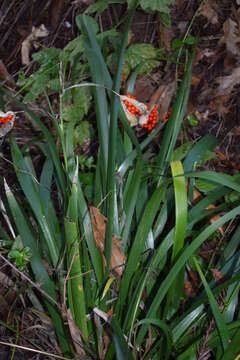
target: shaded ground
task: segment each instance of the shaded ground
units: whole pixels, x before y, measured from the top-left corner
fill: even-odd
[[[170,60],[172,53],[172,41],[177,38],[183,39],[187,31],[198,39],[198,46],[193,71],[192,89],[188,111],[188,115],[194,115],[196,122],[196,126],[190,126],[188,120],[185,121],[185,130],[182,135],[185,141],[197,140],[206,133],[216,136],[219,142],[215,159],[208,162],[208,168],[233,174],[240,170],[240,125],[239,112],[240,102],[239,98],[240,70],[239,58],[240,52],[240,9],[237,1],[224,0],[220,2],[216,0],[199,1],[177,0],[171,12],[172,26],[169,30],[162,26],[158,14],[148,14],[138,11],[135,17],[132,29],[133,33],[132,42],[142,42],[151,43],[156,47],[162,47],[168,50]],[[39,48],[50,47],[64,47],[69,41],[77,36],[78,31],[74,23],[75,16],[83,11],[87,6],[88,1],[38,0],[33,1],[3,0],[0,5],[0,79],[11,91],[16,91],[16,82],[21,68],[27,74],[32,73],[37,66],[32,62],[28,65],[23,65],[21,54],[22,43],[31,32],[33,26],[45,25],[49,31],[49,35],[38,40]],[[161,94],[169,89],[169,84],[175,81],[176,69],[176,61],[164,62],[152,73],[137,81],[135,94],[140,101],[148,101],[156,98],[160,111],[166,107],[170,99],[161,99]],[[39,315],[29,313],[23,299],[19,298],[15,303],[11,297],[15,298],[15,294],[8,294],[13,305],[10,310],[7,302],[2,306],[3,311],[1,315],[6,322],[13,315],[17,323],[20,319],[22,328],[33,326],[32,338],[37,345],[39,339],[40,347],[45,350],[56,351],[55,338],[49,343],[49,333],[51,329],[47,320],[44,327],[38,323]],[[38,130],[24,114],[19,114],[19,118],[13,131],[17,142],[22,145],[31,139],[33,135],[38,135]],[[100,28],[104,30],[110,29],[118,20],[126,8],[121,5],[112,6],[99,17]],[[10,164],[0,157],[0,176],[6,176],[11,184],[16,182]],[[10,159],[8,139],[0,149],[6,159]],[[0,326],[0,335],[1,341],[9,341],[9,334]],[[4,347],[0,353],[0,359],[8,359],[10,352]],[[40,160],[39,155],[35,154],[34,159],[36,165]],[[15,277],[9,269],[9,278],[1,281],[10,281],[11,276]],[[6,291],[2,289],[0,296],[2,302]],[[1,272],[6,272],[6,266],[2,264]],[[27,359],[36,359],[36,355],[32,354]],[[21,355],[17,355],[14,359],[22,359]],[[170,101],[175,93],[171,93]],[[41,359],[47,359],[46,354]]]

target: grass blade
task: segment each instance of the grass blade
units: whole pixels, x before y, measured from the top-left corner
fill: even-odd
[[[128,260],[121,283],[120,293],[117,305],[118,308],[121,308],[125,302],[128,294],[130,282],[133,275],[136,271],[140,258],[141,252],[143,251],[144,245],[157,213],[167,187],[165,183],[157,189],[155,191],[152,195],[145,209],[140,223],[138,227],[136,235],[133,243],[131,249]]]
[[[37,187],[36,180],[33,178],[29,168],[23,158],[21,152],[12,136],[11,138],[11,148],[12,156],[16,173],[17,176],[24,193],[29,202],[37,221],[38,222],[44,236],[50,253],[53,266],[56,268],[59,260],[59,252],[60,250],[57,245],[57,242],[52,232],[51,226],[49,225],[46,212],[40,196],[39,190]]]
[[[189,94],[191,83],[191,72],[194,54],[192,54],[186,66],[186,70],[174,104],[173,110],[169,119],[167,125],[166,129],[164,133],[161,149],[157,158],[157,163],[158,169],[156,175],[158,179],[160,175],[164,173],[164,169],[167,163],[171,161],[171,159],[174,148],[180,128],[182,122],[185,114]],[[160,184],[161,181],[161,177],[158,182]]]
[[[171,163],[171,168],[173,179],[174,186],[175,204],[175,230],[173,247],[171,259],[171,262],[173,265],[184,245],[184,241],[186,233],[187,219],[187,191],[185,179],[183,175],[183,167],[181,161],[175,161]],[[183,289],[184,277],[184,272],[185,271],[181,270],[168,293],[167,301],[164,312],[166,317],[170,309],[175,310],[178,308]]]
[[[221,339],[222,345],[224,350],[226,350],[229,344],[230,337],[228,331],[228,330],[223,317],[218,307],[217,303],[209,286],[201,269],[195,257],[193,257],[193,260],[199,275],[206,291],[209,301],[214,317]]]
[[[33,233],[29,226],[25,216],[22,212],[13,194],[6,184],[5,186],[6,190],[6,194],[11,211],[18,231],[21,237],[24,246],[30,248],[31,253],[31,257],[30,261],[32,270],[36,281],[39,285],[39,287],[47,293],[53,301],[54,305],[48,300],[43,300],[50,314],[54,324],[60,345],[65,356],[69,356],[71,352],[68,339],[66,335],[62,319],[59,311],[56,306],[57,302],[57,295],[55,289],[55,285],[49,277],[45,267],[42,262],[39,252],[36,246],[36,237]]]
[[[230,344],[228,348],[224,353],[223,358],[222,356],[221,360],[230,360],[234,359],[236,360],[239,358],[240,348],[240,340],[239,342],[240,336],[240,330],[238,329],[232,339]]]
[[[177,256],[183,247],[184,245],[184,240],[186,232],[187,218],[187,191],[185,179],[183,175],[184,172],[182,164],[179,160],[175,162],[171,162],[171,167],[173,179],[174,186],[175,202],[175,210],[176,222],[174,240],[172,255],[172,263],[174,262]]]
[[[111,320],[111,324],[113,332],[112,337],[113,335],[113,340],[116,352],[116,359],[119,360],[133,360],[133,356],[131,354],[128,349],[127,343],[125,339],[121,329],[115,317],[114,316]]]
[[[186,262],[194,253],[207,238],[212,234],[222,225],[228,221],[236,217],[240,212],[240,206],[230,211],[214,223],[207,227],[200,235],[195,238],[191,244],[187,246],[187,247],[183,253],[178,259],[171,269],[169,273],[164,280],[161,285],[151,305],[147,314],[147,317],[151,318],[154,317],[159,307],[163,300],[176,277],[180,270],[182,269]],[[142,327],[139,332],[137,339],[137,343],[140,344],[146,332],[146,327]]]
[[[59,158],[58,153],[55,142],[52,136],[46,127],[42,122],[38,116],[24,104],[11,95],[11,94],[2,87],[0,87],[0,92],[3,92],[11,101],[15,102],[17,106],[27,113],[29,114],[29,115],[33,120],[42,132],[49,145],[49,152],[53,161],[55,167],[62,193],[64,200],[66,196],[66,183],[64,173]]]
[[[105,275],[107,279],[110,269],[110,263],[112,251],[112,239],[114,227],[114,199],[115,177],[115,153],[117,133],[117,123],[119,107],[120,102],[119,97],[114,94],[119,93],[121,84],[121,75],[124,58],[125,51],[127,44],[128,39],[128,35],[135,11],[137,5],[137,1],[135,0],[132,5],[124,34],[122,40],[120,49],[119,54],[118,62],[113,84],[113,91],[111,99],[111,110],[110,121],[109,138],[108,159],[107,182],[107,194],[109,194],[107,198],[107,222],[106,229],[105,248],[104,255],[105,253],[106,263]]]
[[[76,167],[76,168],[73,180],[72,187],[72,191],[69,200],[67,215],[64,220],[64,224],[66,237],[67,247],[67,257],[68,273],[69,277],[68,281],[69,297],[70,308],[72,312],[72,316],[80,330],[83,337],[86,341],[88,338],[88,331],[86,317],[85,297],[84,294],[82,273],[80,251],[79,246],[80,248],[79,240],[80,242],[78,227],[78,186],[77,188],[78,180],[78,161]]]

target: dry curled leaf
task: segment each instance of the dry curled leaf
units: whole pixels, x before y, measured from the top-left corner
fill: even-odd
[[[168,112],[172,99],[175,94],[176,90],[176,82],[174,79],[173,81],[169,83],[164,85],[160,85],[158,89],[156,91],[151,98],[150,105],[153,104],[157,104],[158,108],[158,111],[160,119],[164,118]]]
[[[234,87],[240,83],[240,66],[233,69],[233,70],[231,74],[226,76],[221,76],[216,79],[218,86],[215,92],[216,96],[225,95],[230,95]]]
[[[211,269],[212,275],[213,273],[214,280],[220,282],[222,281],[224,277],[221,271],[220,271],[216,269]]]
[[[71,336],[72,341],[76,351],[78,355],[80,355],[84,357],[86,354],[84,350],[83,343],[81,336],[80,331],[77,326],[72,317],[72,315],[70,309],[68,309],[67,312],[67,319]]]
[[[106,222],[107,220],[105,216],[101,214],[98,208],[90,206],[90,213],[93,232],[96,244],[102,255],[104,267],[106,266],[106,261],[104,255],[105,242]],[[112,246],[111,265],[111,269],[114,269],[119,276],[121,276],[123,271],[123,266],[126,259],[125,255],[121,252],[120,248],[121,242],[115,234],[112,239]]]
[[[192,270],[188,273],[188,278],[185,280],[184,285],[184,291],[186,296],[189,297],[194,297],[196,293],[196,289],[198,288],[198,281],[199,281],[197,272]]]
[[[235,57],[240,55],[240,33],[239,28],[237,23],[230,18],[228,19],[227,19],[223,25],[223,30],[224,34],[222,37],[219,42],[220,45],[225,44],[227,52],[231,54],[231,55]]]
[[[199,17],[201,15],[207,19],[209,23],[213,24],[213,25],[218,23],[218,15],[215,9],[216,5],[215,1],[211,0],[203,1],[199,9],[198,13]]]
[[[43,24],[36,28],[33,25],[31,34],[23,41],[21,51],[22,64],[24,65],[28,65],[30,62],[30,51],[33,44],[37,49],[36,43],[36,41],[39,37],[40,38],[46,37],[49,33],[44,24]]]

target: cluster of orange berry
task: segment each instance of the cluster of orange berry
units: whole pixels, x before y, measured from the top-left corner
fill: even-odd
[[[12,120],[13,116],[14,115],[9,115],[5,117],[0,117],[0,124],[6,124],[10,122]]]
[[[157,120],[158,114],[158,112],[156,106],[154,106],[148,117],[148,119],[146,123],[144,124],[140,124],[141,128],[145,128],[150,132],[155,128]]]
[[[170,111],[169,111],[162,120],[162,122],[164,122],[170,117],[171,113]]]
[[[146,123],[140,125],[141,128],[146,128],[150,133],[155,127],[157,122],[158,114],[157,108],[156,105],[155,105],[149,115]],[[124,100],[124,103],[129,112],[134,115],[142,116],[143,114],[140,110],[130,102],[126,100]],[[166,116],[162,119],[162,122],[165,122],[170,116],[170,112],[168,112]],[[126,96],[131,99],[136,100],[136,97],[130,94],[127,94]],[[149,105],[146,105],[147,110],[149,110]]]
[[[134,115],[138,115],[141,116],[142,114],[140,110],[135,106],[131,103],[126,100],[124,100],[124,103],[128,111]],[[126,96],[131,99],[136,100],[136,97],[130,94],[127,94]]]

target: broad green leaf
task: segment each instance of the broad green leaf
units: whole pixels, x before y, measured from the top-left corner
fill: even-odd
[[[159,11],[157,12],[169,13],[170,11],[170,10],[169,6],[174,4],[175,2],[175,0],[140,0],[140,4],[143,10],[148,12]]]
[[[130,71],[134,69],[140,64],[142,64],[140,71],[140,74],[147,73],[151,72],[153,68],[157,66],[159,63],[159,50],[155,48],[150,44],[143,43],[141,44],[136,44],[132,45],[127,49],[124,57],[124,61],[125,65],[127,64],[130,70]]]
[[[95,12],[99,14],[106,10],[107,9],[109,5],[114,4],[121,4],[125,3],[125,0],[99,0],[95,2],[97,3],[92,4],[86,9],[85,13],[90,14],[95,13]]]
[[[175,202],[175,212],[176,224],[175,229],[174,242],[172,256],[172,262],[173,262],[183,247],[184,245],[184,240],[186,232],[187,218],[187,189],[185,180],[184,175],[183,167],[180,161],[171,162],[171,168],[173,179],[174,186]]]

